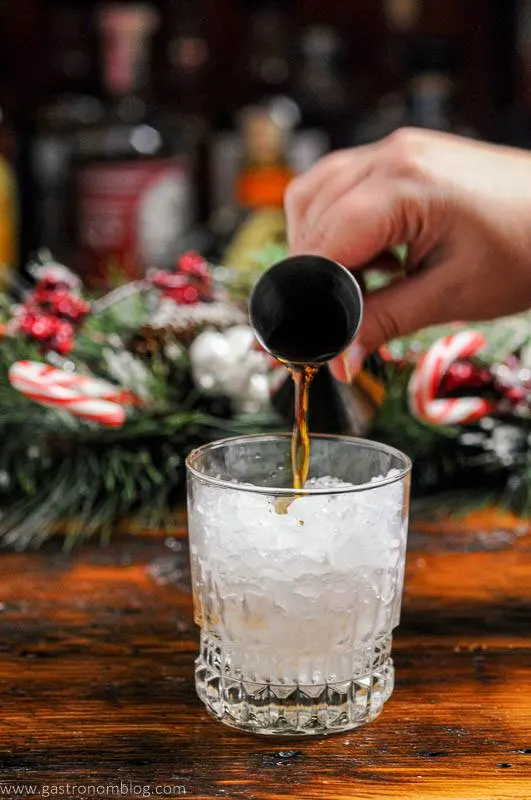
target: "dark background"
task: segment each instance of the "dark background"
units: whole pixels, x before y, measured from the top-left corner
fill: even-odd
[[[445,37],[455,43],[460,63],[458,101],[463,113],[470,122],[480,127],[489,126],[493,114],[505,105],[518,102],[520,89],[515,48],[518,0],[415,0],[421,8],[415,26],[409,37]],[[0,9],[0,99],[13,114],[20,114],[45,101],[58,89],[54,66],[59,46],[56,22],[58,12],[75,9],[85,21],[85,43],[89,52],[92,48],[91,11],[98,4],[91,2],[56,3],[49,0],[3,0]],[[293,36],[305,25],[323,23],[339,26],[348,44],[348,70],[360,105],[370,105],[380,93],[393,87],[403,77],[392,61],[397,36],[386,22],[384,4],[375,0],[299,0],[292,3],[276,3],[285,9]],[[216,75],[211,88],[211,106],[237,103],[238,95],[245,95],[245,75],[241,68],[250,14],[261,4],[236,0],[197,0],[192,3],[170,1],[156,3],[164,18],[157,37],[160,45],[171,31],[167,23],[177,10],[198,20],[209,42]],[[159,90],[163,88],[165,68],[160,47],[155,62],[155,82]]]
[[[201,220],[206,221],[212,211],[208,184],[209,146],[219,130],[232,127],[238,109],[272,92],[290,93],[300,58],[300,38],[310,25],[323,24],[334,27],[343,37],[340,70],[348,90],[346,101],[350,132],[332,144],[344,146],[355,143],[356,124],[389,92],[402,92],[411,76],[415,47],[438,49],[442,42],[450,56],[453,83],[452,119],[459,121],[456,130],[470,130],[474,136],[526,146],[531,145],[530,98],[525,56],[518,44],[525,18],[525,0],[299,0],[295,2],[228,0],[161,0],[155,3],[162,18],[152,44],[150,91],[155,105],[200,117],[206,133],[202,167],[198,174]],[[101,57],[95,21],[96,2],[53,2],[49,0],[2,0],[0,7],[0,103],[4,117],[1,147],[13,160],[19,185],[21,226],[19,256],[22,263],[36,246],[33,177],[28,158],[43,110],[66,92],[102,95]],[[266,8],[281,14],[281,43],[289,68],[284,78],[274,86],[258,85],[251,72],[253,18]],[[172,56],[172,41],[191,35],[206,45],[205,63],[190,80],[182,82]],[[388,10],[405,5],[419,9],[412,22],[402,28],[394,22]]]

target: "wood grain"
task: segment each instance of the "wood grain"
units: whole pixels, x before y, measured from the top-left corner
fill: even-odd
[[[529,800],[531,794],[531,537],[497,530],[486,533],[419,531],[411,533],[402,624],[396,638],[397,689],[378,721],[355,732],[326,739],[264,739],[235,732],[208,718],[193,691],[193,667],[198,635],[193,625],[186,544],[182,528],[174,538],[119,536],[106,548],[90,545],[71,557],[61,552],[58,540],[37,553],[0,553],[0,784],[83,787],[136,784],[155,794],[156,787],[180,784],[188,797],[269,800],[289,797],[313,800],[363,800],[403,798],[410,800]]]

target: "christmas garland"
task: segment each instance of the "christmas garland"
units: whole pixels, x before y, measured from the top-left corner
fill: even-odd
[[[288,427],[289,419],[273,414],[271,399],[285,383],[287,371],[257,349],[246,316],[247,291],[227,268],[212,268],[196,253],[185,253],[172,272],[156,271],[96,299],[86,295],[78,278],[45,254],[32,267],[33,285],[18,286],[18,296],[0,295],[0,540],[16,548],[37,546],[61,528],[67,548],[96,534],[104,540],[121,521],[136,519],[143,528],[166,529],[183,497],[185,455],[195,445],[222,436]],[[523,516],[531,516],[531,313],[487,323],[436,327],[391,343],[368,361],[350,391],[371,425],[363,433],[401,448],[414,458],[414,494],[421,496],[442,489],[468,488],[463,496],[469,505],[472,488],[477,502],[502,503]]]
[[[531,313],[466,326],[459,323],[434,327],[396,341],[381,349],[380,375],[386,387],[385,398],[375,417],[371,434],[407,451],[415,460],[414,479],[417,496],[445,488],[455,495],[454,507],[486,504],[503,506],[524,518],[531,517]]]
[[[3,444],[0,453],[0,539],[17,548],[38,545],[60,528],[64,529],[66,547],[96,534],[105,539],[119,520],[135,515],[147,527],[165,528],[177,502],[182,499],[185,455],[192,446],[217,437],[259,430],[280,425],[269,408],[269,379],[274,373],[265,355],[256,351],[244,311],[232,302],[203,259],[195,254],[184,254],[173,273],[155,272],[142,281],[122,286],[99,300],[83,297],[80,281],[65,266],[53,263],[47,255],[32,267],[36,285],[22,290],[20,304],[7,295],[0,296],[0,432]]]

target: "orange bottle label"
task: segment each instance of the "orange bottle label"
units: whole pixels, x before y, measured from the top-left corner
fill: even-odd
[[[238,202],[245,207],[282,207],[286,188],[294,176],[289,170],[281,167],[270,167],[264,166],[250,169],[242,172],[237,183],[236,193]]]
[[[5,273],[14,266],[16,258],[16,236],[17,232],[16,227],[15,184],[13,173],[9,165],[4,159],[0,158],[0,276]]]

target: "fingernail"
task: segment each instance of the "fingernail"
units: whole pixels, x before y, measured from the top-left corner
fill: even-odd
[[[343,353],[330,362],[329,366],[332,374],[338,381],[348,384],[350,384],[354,378],[361,370],[366,355],[366,351],[358,342],[354,341]]]

